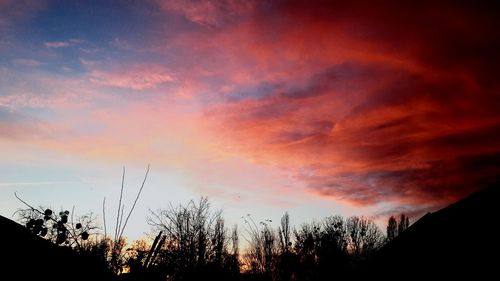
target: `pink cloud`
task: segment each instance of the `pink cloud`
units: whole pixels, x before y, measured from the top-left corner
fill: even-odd
[[[406,205],[408,211],[417,212],[448,203],[495,179],[500,173],[498,166],[500,155],[498,82],[495,76],[498,41],[491,16],[461,7],[440,10],[421,2],[384,9],[376,5],[359,5],[350,3],[287,1],[260,6],[260,2],[220,1],[157,1],[167,16],[180,15],[197,25],[182,34],[151,38],[152,56],[159,61],[170,61],[169,65],[151,64],[138,61],[120,63],[80,60],[87,71],[76,79],[22,76],[29,86],[20,82],[0,97],[0,104],[11,107],[49,107],[67,118],[56,122],[63,132],[32,145],[96,159],[146,159],[183,172],[202,190],[230,196],[240,193],[247,195],[258,189],[260,198],[294,192],[345,202],[357,206]],[[155,95],[141,95],[128,100],[126,95],[115,96],[115,88],[155,91]],[[78,112],[70,109],[86,100],[94,105]],[[270,170],[264,179],[258,177]]]
[[[124,66],[121,68],[117,68],[110,71],[100,69],[88,63],[86,64],[89,69],[89,73],[90,81],[97,84],[107,86],[137,90],[142,90],[155,88],[166,82],[170,82],[174,80],[172,73],[164,67],[160,65],[140,65]]]
[[[237,17],[247,16],[250,11],[252,11],[255,6],[256,2],[252,1],[236,0],[229,0],[215,1],[211,0],[207,1],[193,0],[183,0],[179,1],[171,0],[156,0],[157,3],[164,11],[181,14],[187,19],[195,23],[205,26],[221,26],[229,21],[239,18]]]
[[[1,76],[0,79],[2,93],[0,96],[0,105],[13,110],[19,110],[23,108],[59,110],[64,110],[84,107],[93,104],[99,99],[103,97],[94,85],[89,83],[85,77],[70,77],[63,75],[52,74],[43,72],[29,72],[21,73],[5,69],[4,71],[0,71]]]
[[[53,129],[50,124],[40,119],[33,116],[24,114],[18,111],[4,107],[0,103],[0,131],[2,132],[0,135],[0,142],[10,141],[23,142],[35,141],[46,138],[50,134]]]

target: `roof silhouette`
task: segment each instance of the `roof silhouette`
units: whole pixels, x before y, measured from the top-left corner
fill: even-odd
[[[52,243],[32,234],[27,228],[7,218],[0,216],[0,241],[1,245],[0,260],[0,280],[91,280],[111,280],[113,277],[102,265],[90,258],[82,256],[66,247],[57,246]]]
[[[364,274],[370,275],[375,274],[385,278],[391,279],[390,272],[407,272],[402,276],[411,277],[441,277],[445,278],[469,276],[497,276],[497,259],[493,257],[499,253],[498,235],[495,231],[500,207],[500,184],[495,184],[474,193],[468,197],[446,207],[436,212],[427,214],[411,226],[403,233],[387,244],[374,255],[365,268]],[[398,273],[394,279],[403,277]]]

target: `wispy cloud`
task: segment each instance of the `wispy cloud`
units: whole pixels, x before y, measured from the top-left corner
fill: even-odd
[[[55,41],[51,42],[45,42],[44,45],[45,47],[50,48],[63,48],[71,46],[72,45],[68,42],[60,41]]]
[[[207,108],[208,120],[212,121],[222,140],[233,153],[244,154],[262,163],[294,170],[298,180],[306,182],[312,191],[358,205],[373,205],[379,202],[396,202],[410,206],[446,204],[496,179],[500,171],[495,165],[500,151],[500,137],[496,132],[500,126],[500,116],[495,108],[499,106],[493,79],[490,58],[499,56],[491,51],[491,44],[498,46],[500,41],[490,37],[492,30],[485,30],[481,38],[488,38],[473,46],[466,42],[477,40],[477,34],[461,27],[447,25],[429,35],[418,23],[418,18],[408,17],[406,25],[412,28],[412,33],[400,27],[398,15],[404,11],[397,7],[390,11],[354,5],[340,6],[332,5],[327,13],[323,5],[296,3],[285,7],[278,4],[271,16],[238,25],[222,34],[183,38],[182,43],[193,48],[193,57],[227,54],[223,63],[210,74],[233,83],[229,91],[219,95],[220,100]],[[453,11],[472,25],[488,26],[493,17],[479,18],[459,7]],[[448,21],[447,14],[436,15],[430,11],[435,7],[416,4],[415,8],[432,15],[435,22]],[[466,53],[478,48],[489,54],[470,62]],[[457,48],[465,51],[451,54],[449,48]],[[442,34],[451,34],[445,40]]]
[[[46,137],[50,134],[51,128],[49,124],[33,116],[24,114],[21,112],[4,107],[0,103],[0,141],[16,141],[37,140]]]
[[[5,69],[4,71],[0,71],[0,106],[14,110],[21,110],[26,108],[35,109],[42,109],[63,110],[69,108],[81,107],[90,104],[100,94],[85,77],[66,77],[68,76],[42,72],[19,72]]]
[[[54,48],[56,49],[61,48],[65,48],[73,46],[84,42],[84,41],[80,39],[75,39],[74,38],[64,41],[56,41],[44,42],[44,46],[48,48]]]
[[[42,63],[36,60],[31,59],[20,58],[12,60],[12,63],[17,66],[35,67],[36,67],[42,64]]]
[[[204,26],[219,27],[231,21],[241,19],[241,17],[247,17],[254,8],[258,1],[230,0],[210,0],[206,1],[194,0],[183,0],[179,1],[173,0],[157,0],[156,3],[165,11],[180,14],[190,21]]]
[[[88,62],[83,62],[89,70],[90,81],[99,85],[140,90],[152,89],[157,87],[164,83],[173,81],[174,77],[170,71],[162,65],[154,64],[134,65],[118,66],[112,69],[107,69],[101,68],[99,64]]]

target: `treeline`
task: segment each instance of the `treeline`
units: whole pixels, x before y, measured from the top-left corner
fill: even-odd
[[[192,201],[185,205],[173,206],[151,212],[147,222],[152,226],[152,233],[157,234],[152,242],[136,241],[128,246],[120,233],[120,216],[117,217],[117,226],[113,237],[98,232],[93,214],[73,218],[69,211],[62,211],[57,214],[46,208],[29,208],[18,212],[19,219],[35,234],[45,238],[57,244],[70,247],[82,255],[90,256],[98,260],[122,279],[131,280],[200,280],[204,279],[229,280],[328,280],[333,278],[353,276],[365,260],[389,240],[394,238],[409,226],[409,219],[403,214],[398,222],[393,216],[389,218],[386,237],[373,221],[364,217],[355,216],[347,218],[333,216],[292,228],[288,213],[283,214],[278,227],[273,227],[270,220],[257,222],[249,215],[242,217],[245,223],[243,229],[227,226],[220,210],[212,210],[207,199],[203,198],[196,202]],[[240,244],[244,248],[240,252]]]

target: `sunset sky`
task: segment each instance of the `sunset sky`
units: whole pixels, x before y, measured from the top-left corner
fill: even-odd
[[[289,211],[293,225],[330,215],[367,215],[382,223],[389,215],[404,212],[415,218],[450,203],[495,180],[500,173],[500,39],[498,11],[495,7],[459,4],[454,1],[393,1],[280,1],[221,0],[217,1],[162,0],[126,1],[0,0],[0,214],[9,218],[22,204],[14,198],[15,190],[27,202],[72,210],[79,215],[93,210],[101,219],[102,198],[107,197],[109,222],[115,214],[121,180],[122,165],[126,167],[125,186],[125,209],[130,208],[147,166],[151,164],[149,177],[126,234],[135,238],[150,230],[145,220],[149,210],[208,196],[214,208],[223,208],[228,224],[243,223],[241,216],[250,214],[257,220],[272,219],[276,225],[283,212]]]

